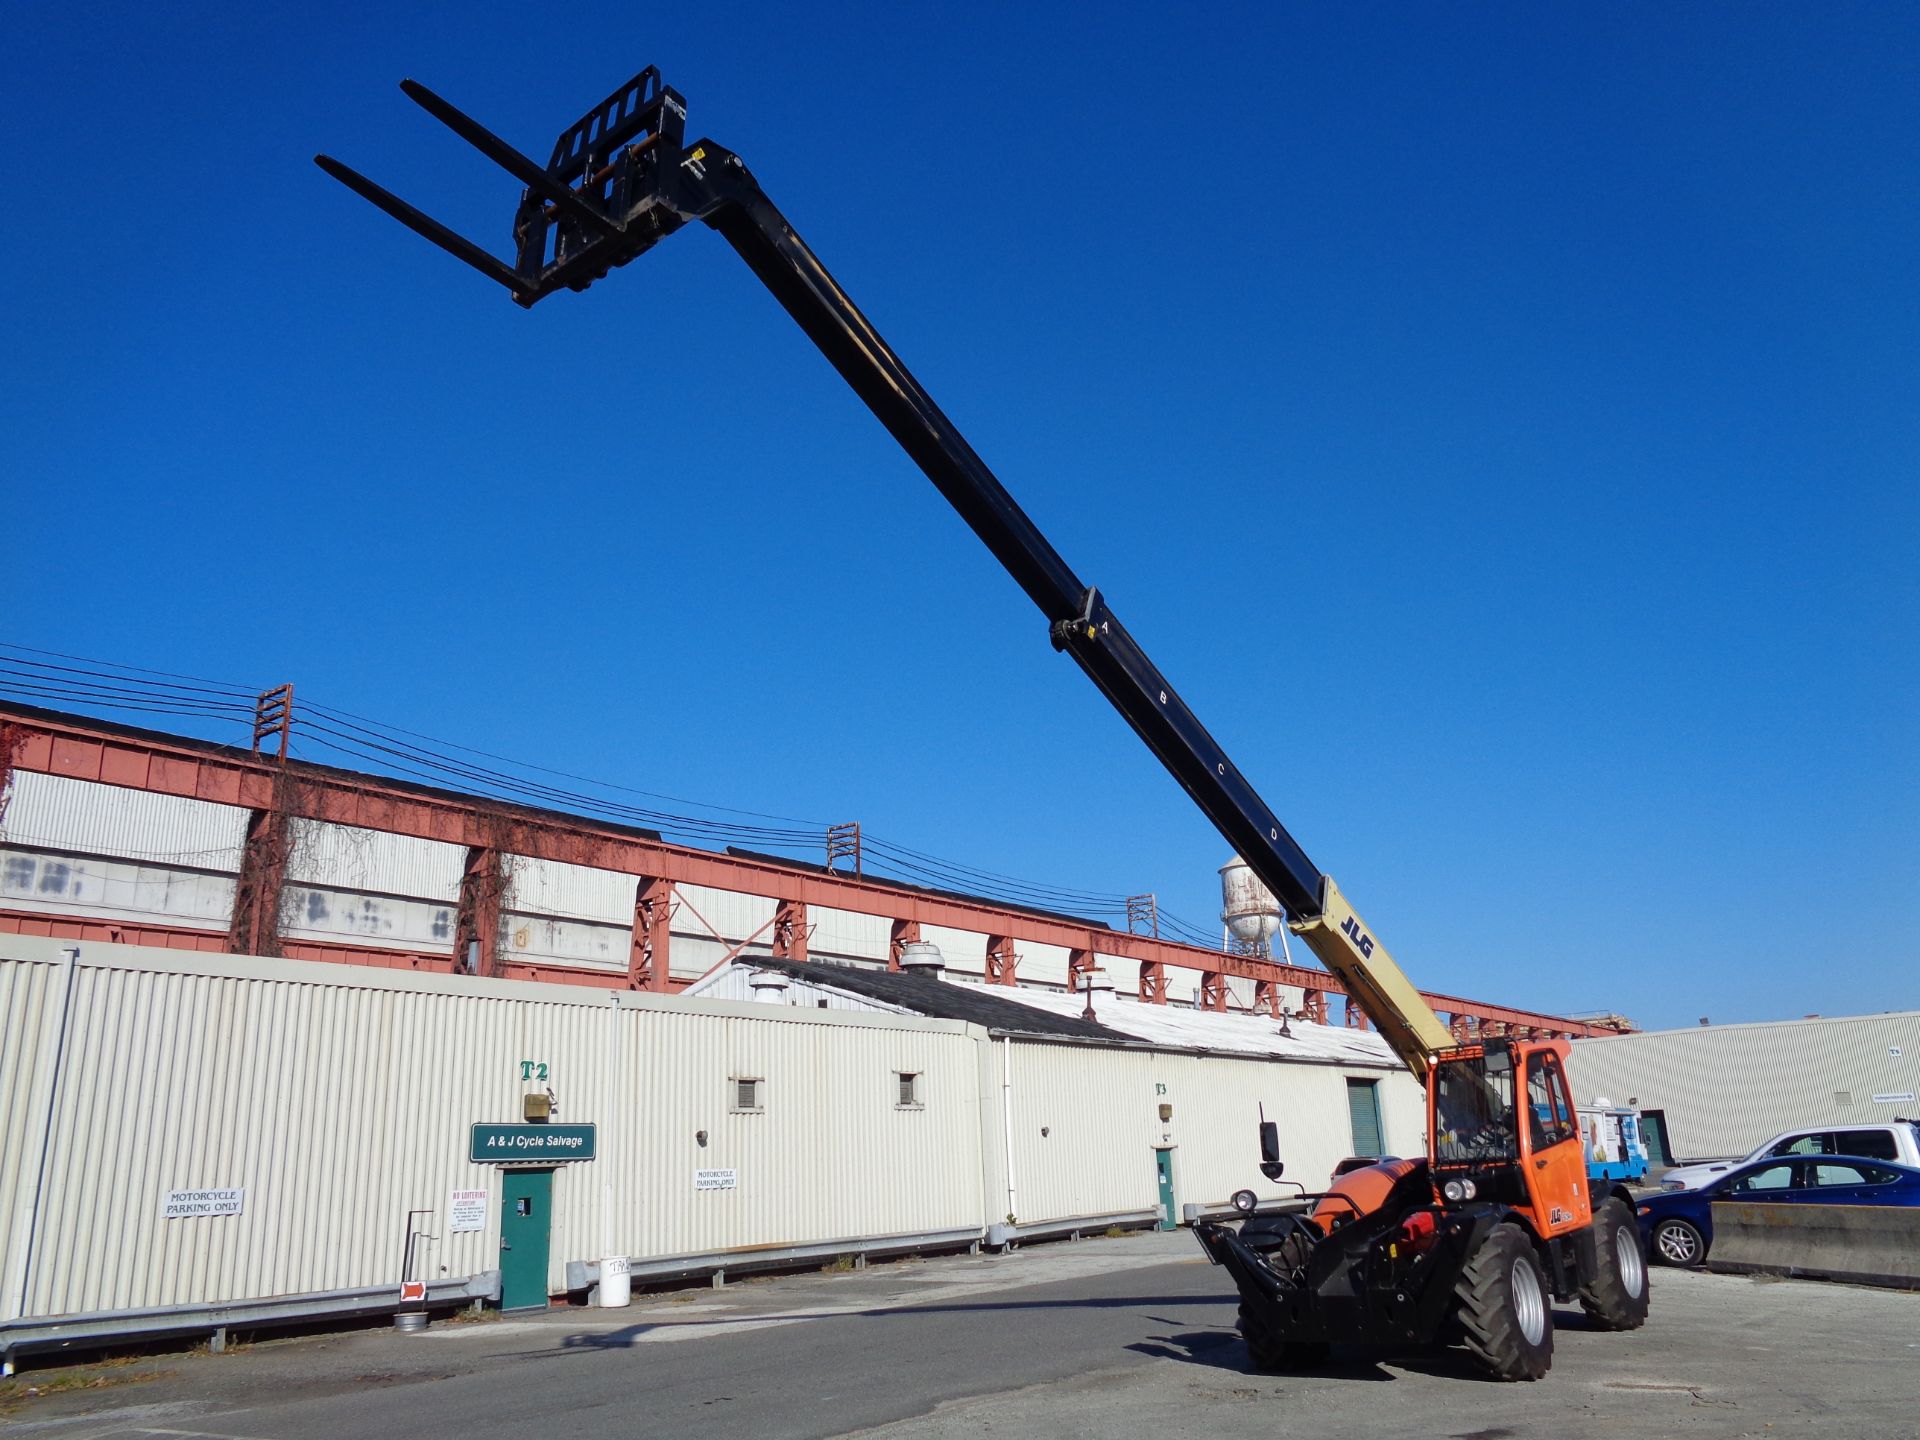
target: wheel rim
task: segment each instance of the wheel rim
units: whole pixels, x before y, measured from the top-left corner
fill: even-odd
[[[1631,1227],[1623,1225],[1616,1228],[1614,1235],[1614,1246],[1616,1267],[1626,1294],[1636,1300],[1644,1290],[1646,1279],[1645,1264],[1638,1238]]]
[[[1544,1338],[1546,1323],[1546,1304],[1538,1275],[1530,1258],[1524,1256],[1515,1260],[1511,1273],[1511,1289],[1516,1319],[1522,1334],[1530,1346],[1538,1346]]]
[[[1656,1243],[1662,1255],[1672,1263],[1683,1265],[1692,1263],[1697,1256],[1698,1246],[1692,1231],[1688,1227],[1675,1223],[1662,1226],[1656,1237]]]

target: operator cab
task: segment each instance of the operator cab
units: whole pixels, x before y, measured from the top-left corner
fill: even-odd
[[[1564,1071],[1564,1041],[1520,1046],[1501,1039],[1449,1049],[1436,1056],[1428,1081],[1432,1179],[1437,1200],[1445,1206],[1487,1201],[1533,1212],[1538,1234],[1545,1236],[1585,1224],[1590,1215],[1576,1113],[1571,1104]]]

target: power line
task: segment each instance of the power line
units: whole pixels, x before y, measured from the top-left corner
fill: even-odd
[[[302,696],[289,728],[289,753],[303,759],[313,746],[401,776],[501,799],[598,816],[709,844],[737,843],[778,852],[814,852],[823,842],[826,823],[696,801],[525,762],[327,705]],[[0,696],[82,705],[104,710],[251,724],[260,690],[204,677],[132,666],[0,641]],[[1125,917],[1128,895],[1024,879],[938,856],[865,832],[861,847],[866,868],[907,884],[951,891],[1026,908],[1048,908],[1086,918]],[[1218,942],[1204,931],[1160,908],[1163,929],[1210,950]],[[634,796],[712,813],[703,815],[640,805],[614,796]],[[725,815],[780,823],[749,824]]]

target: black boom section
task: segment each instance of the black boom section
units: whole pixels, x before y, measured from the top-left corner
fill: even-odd
[[[560,289],[581,290],[693,219],[706,222],[724,237],[1048,619],[1053,644],[1072,657],[1294,918],[1320,914],[1322,875],[1094,589],[1082,582],[776,208],[737,156],[711,141],[684,142],[685,101],[650,67],[562,133],[543,167],[416,82],[403,82],[406,95],[514,176],[524,186],[513,229],[515,258],[511,267],[331,157],[315,157],[322,168],[416,232],[507,289],[526,308]]]

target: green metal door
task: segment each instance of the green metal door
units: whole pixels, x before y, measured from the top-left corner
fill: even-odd
[[[1162,1218],[1158,1228],[1167,1231],[1175,1230],[1177,1223],[1173,1177],[1173,1159],[1171,1149],[1157,1149],[1155,1153],[1159,1200],[1162,1213]]]
[[[553,1172],[549,1169],[510,1169],[502,1171],[500,1262],[502,1287],[501,1300],[502,1310],[546,1308],[552,1186]]]
[[[1384,1153],[1377,1092],[1377,1082],[1349,1079],[1347,1083],[1354,1156],[1377,1157]]]
[[[1648,1152],[1649,1164],[1653,1166],[1670,1166],[1674,1163],[1663,1110],[1648,1110],[1641,1113],[1640,1127],[1643,1140]]]

